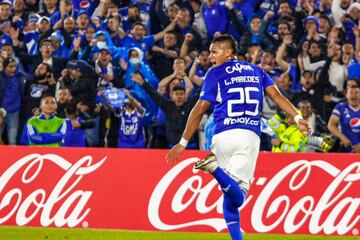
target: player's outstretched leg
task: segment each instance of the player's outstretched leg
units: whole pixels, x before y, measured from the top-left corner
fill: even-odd
[[[240,217],[238,209],[238,207],[233,205],[231,201],[225,196],[224,195],[223,208],[224,218],[226,222],[227,226],[228,229],[231,236],[232,240],[243,240],[240,228]]]
[[[210,154],[203,159],[198,161],[195,165],[195,169],[200,169],[212,174],[219,184],[223,192],[224,196],[223,209],[225,221],[226,221],[232,240],[242,240],[242,237],[240,227],[240,217],[238,209],[243,203],[246,197],[246,192],[242,189],[240,187],[237,182],[221,169],[217,164],[216,159],[214,154]]]
[[[245,191],[240,188],[239,183],[238,183],[220,168],[219,168],[217,164],[215,154],[211,154],[207,156],[203,160],[199,160],[195,165],[194,169],[200,169],[212,174],[219,184],[225,196],[231,201],[234,206],[240,207],[244,201],[245,199],[244,192]]]

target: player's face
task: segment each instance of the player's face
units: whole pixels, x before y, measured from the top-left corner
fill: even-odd
[[[218,42],[216,42],[210,45],[210,61],[216,66],[220,65],[224,63],[231,58],[232,54],[232,49],[228,48],[226,44],[227,43]]]

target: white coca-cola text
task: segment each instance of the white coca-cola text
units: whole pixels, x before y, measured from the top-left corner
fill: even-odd
[[[245,207],[253,200],[254,205],[251,211],[251,225],[258,232],[270,232],[280,225],[285,233],[293,233],[304,226],[305,222],[310,222],[307,227],[309,232],[313,234],[323,233],[328,234],[345,234],[355,227],[360,221],[359,211],[360,207],[360,198],[345,196],[347,192],[355,182],[360,180],[360,162],[354,162],[341,170],[326,161],[319,160],[315,161],[300,160],[286,166],[269,180],[258,196],[249,195],[241,208]],[[189,158],[177,164],[159,181],[153,192],[148,205],[148,218],[154,227],[161,230],[173,230],[187,227],[204,225],[212,227],[217,231],[221,231],[226,228],[226,224],[222,217],[214,218],[204,218],[205,214],[214,211],[222,215],[222,197],[220,193],[218,199],[209,205],[208,195],[213,191],[220,191],[215,179],[209,182],[205,182],[200,175],[196,175],[197,171],[192,169],[195,174],[182,183],[172,198],[171,209],[175,214],[185,211],[190,207],[195,207],[198,213],[192,221],[181,222],[174,224],[168,224],[165,219],[161,219],[162,201],[169,189],[174,187],[173,183],[180,174],[192,167],[197,158]],[[326,189],[320,189],[316,199],[310,195],[305,195],[295,202],[291,197],[291,191],[297,191],[307,182],[314,171],[324,171],[332,180]],[[281,186],[288,185],[289,190],[286,195],[275,196],[273,192]],[[269,224],[269,218],[276,213],[278,217]],[[191,193],[192,197],[185,197],[186,193]],[[297,216],[302,216],[300,222]],[[290,182],[285,182],[286,177]],[[311,184],[316,188],[316,183]]]
[[[4,223],[15,215],[16,224],[20,226],[25,225],[32,221],[40,213],[40,226],[49,226],[53,224],[57,227],[67,226],[68,227],[74,227],[81,223],[90,212],[90,208],[86,208],[86,205],[92,195],[92,191],[77,190],[73,191],[82,178],[98,169],[105,161],[107,157],[92,165],[92,156],[86,156],[77,161],[76,163],[72,164],[56,154],[47,154],[43,155],[37,154],[30,154],[17,161],[4,172],[0,178],[0,192],[1,196],[0,209],[0,224]],[[2,192],[15,174],[22,170],[21,181],[24,185],[31,184],[42,171],[46,171],[46,165],[52,163],[64,170],[64,174],[49,194],[44,188],[37,189],[25,197],[20,187],[11,189],[6,192]],[[61,201],[61,205],[55,212],[54,206]],[[29,209],[33,209],[36,208],[31,213]]]

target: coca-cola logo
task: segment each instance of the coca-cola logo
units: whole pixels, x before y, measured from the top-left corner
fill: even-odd
[[[253,188],[262,188],[256,196],[250,193],[240,210],[251,206],[251,228],[258,232],[271,232],[280,227],[286,233],[295,233],[301,228],[307,228],[307,232],[314,234],[346,234],[359,224],[360,218],[359,212],[360,208],[360,198],[346,194],[360,178],[360,162],[353,162],[343,169],[339,169],[326,161],[320,160],[311,161],[301,160],[289,164],[276,173],[270,180],[260,176],[254,180]],[[166,173],[158,183],[152,193],[148,206],[148,218],[152,225],[159,230],[172,230],[185,228],[193,226],[209,226],[219,232],[227,228],[222,216],[222,194],[215,179],[206,182],[197,170],[192,170],[194,175],[182,181],[181,185],[173,183],[179,181],[181,173],[188,170],[198,158],[189,158],[179,163]],[[179,220],[175,225],[170,219],[162,218],[161,209],[165,208],[163,204],[164,199],[171,199],[170,209],[174,215],[187,211],[191,208],[195,208],[197,213],[193,215],[193,219],[184,221]],[[313,176],[318,171],[326,175],[329,180],[329,184],[323,188],[318,188]],[[209,205],[207,201],[210,194],[215,192],[219,195],[218,200]],[[306,192],[309,185],[315,187],[317,192],[316,196]],[[305,193],[294,201],[291,194],[301,190]],[[175,192],[172,196],[167,193],[175,188]],[[279,193],[279,189],[287,191]],[[184,195],[191,193],[190,197]]]
[[[40,215],[40,225],[45,227],[53,224],[57,227],[74,227],[83,221],[90,212],[91,209],[86,206],[93,192],[79,189],[75,190],[79,182],[87,175],[98,169],[105,161],[106,157],[94,164],[91,156],[85,156],[73,164],[58,155],[52,154],[30,154],[17,161],[4,172],[0,178],[0,192],[1,196],[0,209],[0,224],[3,224],[11,218],[15,217],[16,224],[20,226],[25,225],[32,221],[36,216]],[[24,195],[21,186],[11,189],[6,192],[3,192],[6,186],[16,174],[21,173],[21,181],[23,185],[27,185],[33,182],[42,172],[46,171],[47,164],[54,164],[65,172],[50,193],[43,188],[39,188],[33,191],[27,196]],[[54,207],[58,203],[62,203],[55,211]]]

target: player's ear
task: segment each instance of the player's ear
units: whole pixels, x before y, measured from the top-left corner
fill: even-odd
[[[225,51],[226,57],[229,58],[233,55],[233,50],[231,48],[227,48]]]

